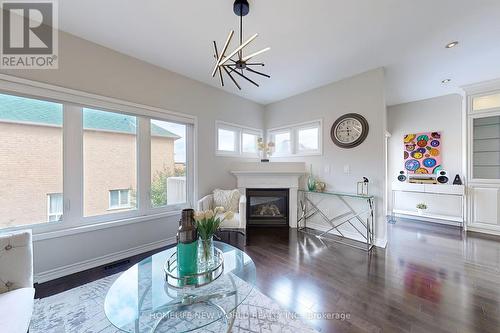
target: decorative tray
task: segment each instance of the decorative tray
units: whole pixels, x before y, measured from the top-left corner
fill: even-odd
[[[224,267],[223,252],[215,247],[214,252],[214,264],[206,269],[201,269],[199,268],[196,274],[180,276],[177,266],[177,252],[174,252],[164,264],[164,269],[166,276],[166,280],[169,286],[176,288],[183,288],[187,287],[196,288],[206,285],[216,280],[223,273]]]

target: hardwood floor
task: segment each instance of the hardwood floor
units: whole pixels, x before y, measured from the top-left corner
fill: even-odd
[[[375,248],[371,254],[343,245],[330,242],[323,243],[316,238],[287,228],[266,229],[262,228],[248,230],[246,251],[253,259],[257,268],[257,285],[260,290],[288,309],[310,316],[330,316],[330,319],[311,319],[309,324],[324,332],[500,332],[500,238],[482,236],[478,234],[466,235],[456,228],[420,222],[399,221],[394,225],[388,225],[389,246],[386,250]],[[130,258],[127,263],[106,269],[98,268],[36,286],[38,297],[44,297],[125,269],[151,253]]]
[[[500,332],[500,239],[484,239],[475,235],[466,236],[459,229],[420,222],[399,221],[394,225],[388,225],[389,246],[386,250],[376,248],[371,255],[343,245],[327,242],[327,246],[317,239],[294,230],[250,230],[246,250],[258,267],[258,288],[287,308],[300,313],[318,316],[326,312],[350,315],[348,320],[309,320],[313,326],[325,332]]]

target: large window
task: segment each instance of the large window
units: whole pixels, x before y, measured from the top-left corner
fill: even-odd
[[[136,208],[137,180],[137,156],[136,152],[137,144],[137,121],[136,117],[122,114],[83,108],[83,149],[84,171],[84,216],[92,216],[113,213],[118,209],[129,210]],[[109,205],[108,201],[108,192],[115,189],[127,189],[129,198],[126,204],[111,205],[113,196],[109,193]]]
[[[9,95],[0,94],[0,228],[12,227],[58,221],[62,219],[63,166],[63,108],[61,104]],[[59,193],[57,203],[51,204],[49,193]],[[49,213],[47,207],[49,199]]]
[[[234,124],[217,121],[216,124],[216,154],[220,156],[235,156],[258,157],[257,140],[263,136],[262,131]]]
[[[269,130],[268,133],[269,140],[275,143],[275,153],[271,156],[279,157],[294,156],[317,155],[322,155],[322,121],[320,120],[310,122],[297,124]]]
[[[38,232],[45,232],[88,224],[97,225],[102,222],[129,223],[188,207],[193,202],[194,188],[194,130],[195,118],[149,107],[76,92],[59,91],[56,95],[42,86],[35,88],[19,84],[11,86],[1,86],[25,94],[32,92],[69,100],[61,103],[0,93],[0,229],[12,230],[30,225]]]
[[[187,171],[186,138],[187,125],[155,120],[151,120],[151,205],[153,208],[162,207],[168,205],[175,205],[182,204],[187,202],[187,180],[186,175]]]

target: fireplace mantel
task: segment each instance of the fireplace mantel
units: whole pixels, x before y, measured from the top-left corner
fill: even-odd
[[[289,225],[293,228],[297,228],[297,192],[299,188],[300,181],[300,177],[306,175],[306,167],[304,162],[271,162],[267,163],[239,163],[233,166],[232,174],[236,176],[238,189],[244,194],[247,188],[285,188],[289,189]]]

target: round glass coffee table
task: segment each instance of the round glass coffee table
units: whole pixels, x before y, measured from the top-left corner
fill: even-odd
[[[107,318],[119,330],[127,332],[187,332],[202,328],[220,321],[230,331],[233,325],[237,308],[251,292],[255,284],[256,272],[255,266],[251,258],[239,249],[221,242],[214,242],[215,246],[223,252],[224,260],[224,272],[219,278],[207,285],[197,288],[174,288],[166,283],[164,265],[167,260],[175,251],[175,247],[158,253],[143,260],[122,273],[112,285],[106,295],[104,307]]]

